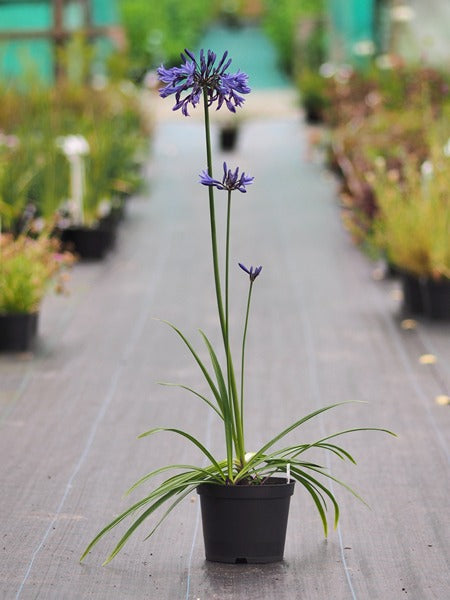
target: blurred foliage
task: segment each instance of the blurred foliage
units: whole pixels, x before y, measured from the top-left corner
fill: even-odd
[[[378,211],[374,223],[371,241],[386,254],[390,263],[418,277],[430,277],[434,279],[450,278],[450,156],[446,155],[442,131],[432,130],[429,142],[429,159],[418,168],[416,160],[412,155],[405,157],[401,171],[387,168],[386,164],[380,164],[371,174],[370,179],[377,195]]]
[[[435,114],[439,113],[444,105],[450,100],[450,77],[448,73],[428,67],[406,66],[384,69],[373,66],[368,72],[362,73],[347,67],[336,69],[332,75],[326,78],[326,94],[329,100],[328,109],[325,114],[325,121],[332,127],[347,123],[352,120],[367,117],[382,108],[401,110],[406,106],[430,107]]]
[[[328,102],[323,112],[325,122],[331,130],[329,152],[329,162],[341,174],[342,186],[343,220],[353,239],[373,256],[380,256],[382,250],[380,244],[374,244],[374,222],[380,208],[380,184],[376,190],[372,179],[378,165],[382,164],[389,173],[398,172],[401,181],[405,168],[412,183],[411,170],[413,166],[419,173],[421,165],[429,161],[432,150],[430,132],[439,130],[441,134],[441,149],[450,137],[450,83],[448,74],[430,68],[401,66],[393,69],[372,69],[367,74],[356,73],[347,68],[336,71],[324,79],[325,86],[322,90]],[[411,182],[410,193],[416,193]]]
[[[326,109],[329,109],[330,99],[327,93],[327,81],[322,77],[318,71],[311,68],[304,67],[297,77],[297,83],[299,90],[301,103],[305,111],[306,119],[310,123],[323,121]]]
[[[325,35],[324,18],[326,7],[326,0],[263,0],[265,12],[263,25],[265,30],[276,46],[281,67],[287,72],[291,74],[304,68],[312,69],[318,68],[324,60],[325,52]]]
[[[139,169],[139,158],[148,136],[141,118],[139,93],[131,83],[104,83],[100,90],[87,85],[77,85],[67,82],[49,90],[36,87],[27,91],[10,88],[0,90],[0,215],[4,228],[16,229],[28,204],[34,206],[36,216],[43,217],[48,223],[70,194],[68,162],[58,147],[57,141],[60,136],[75,134],[84,136],[89,143],[90,152],[86,159],[86,175],[85,214],[88,225],[100,217],[97,210],[99,203],[111,202],[115,194],[126,191],[132,192],[140,182]]]
[[[176,64],[179,60],[180,52],[185,48],[194,48],[207,25],[217,13],[216,7],[218,3],[212,0],[191,0],[184,2],[177,0],[160,0],[156,1],[142,0],[120,0],[121,14],[129,45],[129,59],[132,70],[130,74],[135,81],[140,81],[145,72],[158,66],[163,62],[167,65]]]
[[[60,254],[59,249],[59,241],[44,234],[34,240],[25,234],[15,238],[10,234],[1,234],[0,241],[0,313],[32,313],[38,310],[43,297],[53,279],[62,275],[63,270],[74,262],[73,256],[68,253]],[[64,277],[58,277],[57,291],[63,291]]]

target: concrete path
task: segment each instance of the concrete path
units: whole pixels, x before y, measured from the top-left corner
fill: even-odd
[[[233,155],[216,154],[217,173],[224,158],[256,177],[248,193],[234,199],[232,261],[263,265],[263,272],[256,282],[248,342],[247,417],[248,451],[303,414],[328,403],[352,399],[368,402],[332,412],[295,437],[303,441],[353,425],[385,426],[398,432],[398,440],[379,434],[356,434],[345,445],[358,458],[358,467],[330,462],[331,472],[355,486],[371,506],[370,510],[339,489],[343,520],[325,543],[314,507],[300,488],[293,495],[284,562],[266,567],[205,563],[197,497],[188,498],[148,542],[143,540],[152,523],[136,534],[109,567],[99,566],[119,536],[111,535],[80,565],[77,560],[88,541],[107,522],[130,504],[121,496],[131,483],[148,471],[168,463],[201,460],[191,448],[172,435],[136,440],[138,433],[155,426],[182,426],[221,454],[222,431],[219,424],[198,401],[180,391],[159,387],[157,381],[181,382],[203,387],[194,365],[171,331],[152,316],[172,320],[201,347],[198,327],[218,339],[210,266],[206,190],[196,182],[205,164],[201,122],[171,114],[169,102],[160,101],[167,118],[158,120],[148,172],[149,194],[131,200],[116,251],[103,263],[79,264],[74,268],[70,298],[48,297],[43,306],[38,348],[34,355],[0,357],[0,517],[1,526],[0,599],[211,600],[400,600],[446,600],[449,587],[449,407],[436,404],[436,396],[450,393],[450,325],[420,321],[414,331],[400,328],[398,285],[395,281],[373,281],[373,266],[353,247],[340,222],[335,182],[308,151],[308,132],[290,101],[278,97],[271,117],[266,96],[264,116],[255,111],[242,124],[239,148]],[[232,270],[233,332],[240,331],[247,284],[238,268]],[[434,365],[421,365],[418,358],[428,352],[438,357]],[[222,196],[217,195],[219,217],[223,217]]]

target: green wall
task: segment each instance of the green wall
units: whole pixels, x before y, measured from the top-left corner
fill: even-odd
[[[369,55],[364,53],[371,49],[369,44],[374,43],[375,35],[374,31],[375,25],[375,0],[328,0],[328,10],[329,18],[332,60],[339,62],[347,62],[355,66],[364,66],[368,59]]]
[[[4,80],[21,78],[36,77],[44,83],[51,83],[53,80],[54,64],[52,43],[44,39],[26,40],[0,41],[0,77]],[[47,0],[30,0],[26,2],[15,0],[0,0],[0,31],[12,29],[19,31],[23,29],[46,29],[52,26],[53,16],[51,2]],[[92,0],[91,5],[92,20],[94,25],[113,25],[119,22],[116,0]],[[75,0],[66,4],[64,12],[64,26],[70,30],[75,29],[81,25],[83,17],[82,5]],[[111,49],[110,40],[98,39],[95,44],[101,57],[107,56]]]

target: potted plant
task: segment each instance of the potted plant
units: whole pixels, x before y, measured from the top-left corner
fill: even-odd
[[[327,89],[327,83],[325,79],[319,72],[312,69],[304,68],[300,73],[298,80],[298,86],[300,91],[301,103],[305,112],[306,121],[311,124],[316,123],[321,123],[324,117],[324,113],[329,103],[326,91]]]
[[[62,273],[62,269],[73,263],[73,256],[68,253],[60,254],[59,249],[59,242],[43,234],[35,239],[22,234],[15,239],[12,234],[0,234],[0,351],[25,351],[31,348],[37,332],[39,310],[42,299],[48,288],[50,283],[57,275]],[[61,290],[63,282],[61,278],[56,289]]]
[[[280,449],[278,442],[313,418],[340,405],[326,406],[297,419],[253,452],[248,452],[245,442],[244,409],[244,380],[246,343],[253,288],[263,269],[238,263],[248,282],[248,296],[243,323],[241,348],[238,372],[231,351],[229,324],[230,306],[229,288],[231,199],[234,192],[245,193],[254,180],[238,167],[231,169],[224,163],[222,178],[214,179],[211,150],[209,110],[212,105],[224,106],[233,113],[244,103],[243,94],[250,93],[246,74],[239,71],[233,75],[227,72],[231,62],[226,51],[219,61],[212,51],[201,51],[199,60],[186,49],[180,66],[167,69],[161,66],[158,71],[160,79],[166,85],[159,90],[162,97],[175,96],[174,110],[180,110],[187,117],[190,104],[193,108],[203,100],[207,168],[200,174],[200,183],[208,189],[213,274],[218,314],[218,323],[223,345],[221,354],[216,352],[205,333],[200,332],[211,362],[209,367],[177,326],[167,323],[185,345],[204,377],[209,389],[208,396],[184,385],[178,385],[207,404],[224,426],[224,456],[214,457],[204,444],[188,432],[175,428],[152,428],[139,437],[148,437],[164,431],[173,433],[187,440],[203,453],[207,465],[168,465],[146,474],[132,486],[130,491],[151,480],[159,474],[172,471],[172,475],[102,529],[89,544],[82,555],[82,561],[101,538],[125,519],[141,511],[106,560],[105,564],[118,554],[132,532],[166,502],[169,506],[155,528],[181,500],[196,490],[200,494],[206,559],[223,562],[269,562],[282,560],[290,497],[296,481],[309,493],[318,510],[326,535],[328,526],[326,513],[327,501],[333,506],[335,525],[339,516],[339,507],[333,492],[326,485],[327,480],[338,481],[322,466],[305,458],[309,450],[322,450],[354,462],[353,457],[336,442],[336,437],[356,431],[387,430],[374,428],[355,428],[328,435],[312,443],[298,441]],[[219,264],[218,238],[214,194],[215,189],[225,193],[227,200],[227,213],[224,236],[224,266]]]
[[[431,318],[450,318],[450,196],[449,157],[445,155],[442,142],[436,139],[430,143],[430,160],[424,161],[419,169],[415,157],[405,157],[401,174],[395,170],[388,171],[381,166],[372,176],[377,196],[379,210],[374,226],[374,241],[386,254],[389,260],[401,273],[405,310],[415,313],[421,313]]]
[[[224,124],[220,129],[219,135],[220,147],[223,151],[231,151],[235,149],[238,140],[239,128],[234,124]]]

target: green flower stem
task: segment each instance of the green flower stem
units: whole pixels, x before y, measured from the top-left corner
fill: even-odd
[[[227,342],[227,325],[224,312],[222,296],[218,255],[214,197],[213,187],[208,185],[209,201],[211,238],[215,289],[221,330],[227,358],[227,372],[232,373],[232,367],[229,357],[229,350]],[[228,412],[230,419],[225,416],[225,435],[227,451],[227,468],[229,481],[233,479],[233,438],[236,448],[239,444],[238,439],[238,433],[231,430],[229,421],[233,422],[231,405]],[[208,175],[213,176],[209,111],[207,92],[204,88],[203,95],[205,132],[207,161],[207,167]],[[233,379],[233,375],[229,375],[229,381]],[[228,401],[229,403],[230,396],[228,393]]]
[[[228,313],[225,317],[222,295],[217,244],[217,238],[214,197],[213,187],[208,185],[209,197],[210,220],[213,266],[216,297],[220,323],[227,361],[227,371],[229,384],[228,399],[230,406],[230,413],[234,422],[234,441],[237,457],[240,463],[244,464],[245,448],[243,436],[243,426],[239,408],[239,403],[235,376],[229,344],[228,329]],[[207,164],[208,174],[213,177],[210,125],[207,91],[203,89],[203,98]],[[229,478],[232,479],[233,457],[233,450],[227,442],[227,461]],[[227,230],[226,275],[225,273],[226,287],[228,288],[229,245],[229,219],[228,217]],[[228,308],[228,289],[226,291],[226,304]],[[225,438],[229,439],[229,432]]]
[[[230,347],[229,336],[229,266],[231,219],[231,190],[228,191],[227,214],[226,239],[225,283],[225,327],[226,335],[225,346],[227,365],[228,391],[228,397],[232,403],[232,413],[234,418],[235,430],[235,446],[237,457],[241,465],[244,465],[245,449],[242,416],[239,406],[239,402]]]
[[[250,283],[248,296],[246,314],[244,328],[242,344],[241,365],[241,380],[240,407],[241,417],[243,420],[244,410],[244,376],[245,356],[245,352],[246,340],[248,325],[252,292],[253,285],[254,281],[250,280]]]
[[[222,334],[225,344],[226,336],[226,328],[223,305],[220,278],[219,265],[218,261],[217,240],[215,214],[214,196],[213,187],[208,185],[209,199],[210,219],[211,237],[213,261],[214,278],[217,303]],[[210,124],[207,92],[204,88],[203,95],[206,145],[207,163],[208,174],[212,177],[212,158],[210,132]]]

